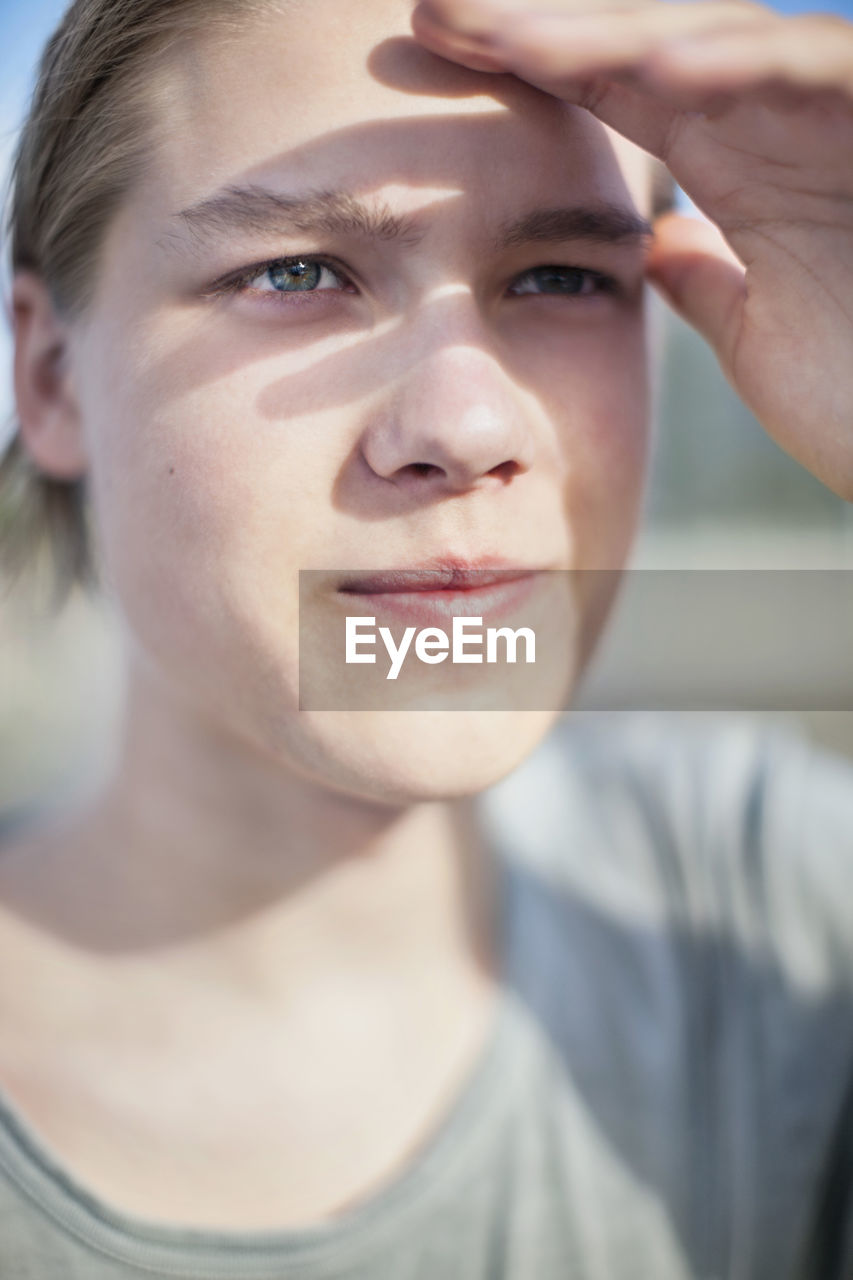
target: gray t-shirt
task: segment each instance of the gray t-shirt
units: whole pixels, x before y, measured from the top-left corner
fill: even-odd
[[[129,1280],[146,1276],[233,1280],[448,1280],[849,1280],[853,1275],[853,766],[795,739],[739,721],[630,714],[566,718],[522,768],[481,797],[481,814],[502,868],[504,998],[490,1041],[461,1092],[429,1138],[389,1183],[345,1213],[311,1229],[253,1233],[178,1228],[129,1216],[86,1190],[0,1095],[0,1280]]]

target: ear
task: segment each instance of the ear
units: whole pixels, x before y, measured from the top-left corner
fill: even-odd
[[[12,283],[12,313],[15,343],[14,384],[20,427],[20,435],[25,451],[44,473],[52,478],[69,480],[78,478],[85,472],[87,463],[81,421],[71,376],[68,326],[58,317],[46,283],[35,273],[24,271],[16,274]]]

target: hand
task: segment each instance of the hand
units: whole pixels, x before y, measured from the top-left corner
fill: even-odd
[[[521,0],[423,0],[412,15],[415,34],[430,50],[479,70],[510,72],[542,90],[580,106],[664,162],[682,188],[715,226],[671,213],[658,220],[647,272],[674,307],[710,341],[731,384],[776,442],[848,502],[853,500],[853,24],[828,16],[784,17],[747,0],[693,0],[687,3],[640,0],[619,4],[555,0],[534,11]]]

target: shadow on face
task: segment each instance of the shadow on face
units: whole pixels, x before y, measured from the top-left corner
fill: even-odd
[[[299,570],[320,571],[312,600],[319,626],[340,609],[340,578],[348,572],[452,560],[570,571],[619,568],[626,556],[640,501],[646,432],[646,371],[641,220],[648,176],[637,154],[588,116],[508,77],[479,74],[443,62],[400,32],[407,13],[396,4],[362,7],[346,41],[321,36],[353,8],[324,0],[300,23],[295,12],[268,16],[227,40],[200,40],[165,63],[159,74],[160,129],[150,170],[112,224],[104,249],[95,307],[77,347],[79,392],[91,443],[91,489],[107,580],[148,663],[134,677],[153,679],[312,778],[371,795],[430,796],[476,791],[515,767],[551,724],[603,618],[588,575],[565,625],[550,705],[522,712],[497,700],[498,714],[461,708],[315,713],[299,710]],[[311,288],[292,288],[293,263],[314,269]]]

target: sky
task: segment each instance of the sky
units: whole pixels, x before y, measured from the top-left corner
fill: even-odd
[[[14,147],[15,139],[32,86],[35,68],[42,48],[67,6],[65,0],[0,0],[0,132],[0,181],[5,194],[9,161]],[[0,441],[3,433],[3,423],[11,403],[11,348],[7,326],[0,317]],[[771,7],[785,13],[813,11],[833,12],[853,20],[853,0],[775,0]]]

